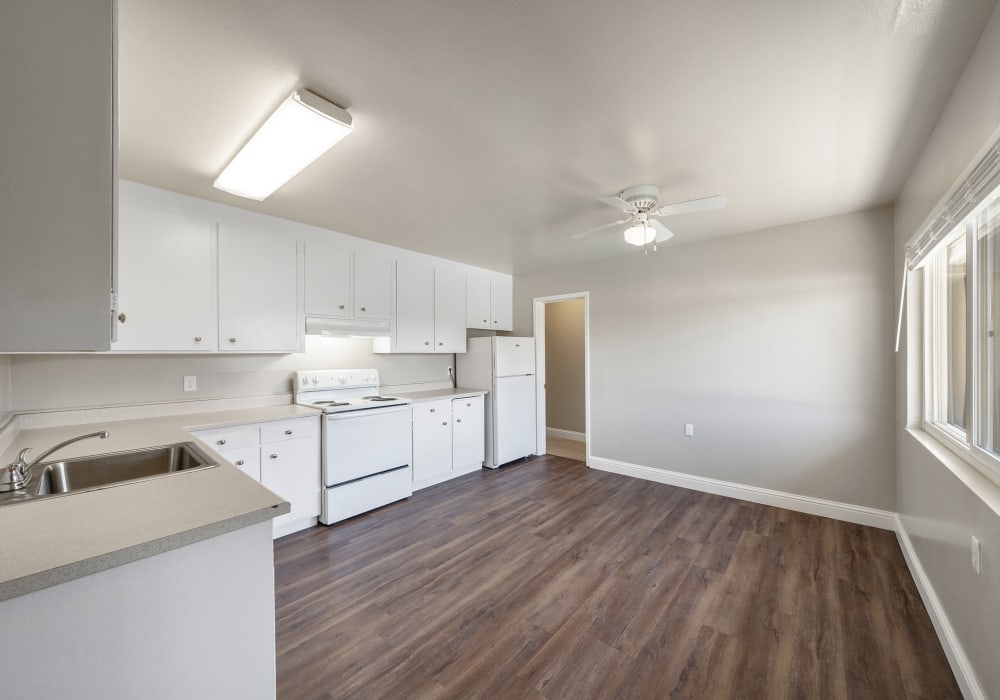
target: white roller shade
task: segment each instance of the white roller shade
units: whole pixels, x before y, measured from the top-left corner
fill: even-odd
[[[909,269],[913,269],[974,209],[980,204],[987,195],[1000,185],[1000,140],[991,147],[970,172],[954,189],[945,201],[936,211],[932,217],[906,244],[906,261]]]

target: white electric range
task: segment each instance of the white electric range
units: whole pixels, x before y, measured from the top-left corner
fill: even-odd
[[[329,525],[412,495],[412,416],[409,399],[380,395],[380,379],[376,369],[296,371],[293,378],[296,404],[322,409],[322,457],[323,495],[320,522]]]

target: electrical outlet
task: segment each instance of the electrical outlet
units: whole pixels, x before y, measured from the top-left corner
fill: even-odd
[[[183,381],[183,390],[186,392],[192,392],[197,390],[197,377],[192,375],[193,376],[184,376]]]
[[[982,558],[981,549],[981,544],[977,537],[973,535],[971,538],[971,561],[972,567],[977,575],[981,575],[981,556]]]
[[[690,437],[694,437],[694,424],[689,423],[684,425],[684,435]]]

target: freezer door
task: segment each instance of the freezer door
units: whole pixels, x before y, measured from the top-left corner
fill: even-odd
[[[535,377],[531,375],[523,376],[496,378],[494,451],[497,465],[534,454],[536,442],[535,407]]]
[[[495,366],[495,376],[499,377],[535,374],[535,350],[534,337],[496,337]]]

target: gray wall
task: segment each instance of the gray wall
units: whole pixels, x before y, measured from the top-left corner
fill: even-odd
[[[972,665],[986,696],[1000,698],[1000,665],[995,662],[1000,643],[1000,509],[1000,488],[984,479],[972,480],[951,469],[905,427],[919,425],[921,400],[920,313],[919,294],[909,294],[907,341],[897,359],[898,512],[921,566]],[[985,147],[994,141],[1000,121],[1000,103],[995,80],[1000,71],[1000,14],[995,13],[900,196],[895,215],[897,289],[901,280],[903,245]],[[977,577],[970,566],[970,536],[975,533],[982,543],[984,573]]]
[[[454,367],[454,355],[378,355],[371,353],[371,339],[324,338],[308,336],[305,353],[286,355],[178,355],[17,355],[10,358],[11,409],[17,411],[73,408],[206,399],[281,395],[291,392],[291,374],[294,370],[344,368],[377,368],[385,385],[448,381],[448,367]],[[186,393],[181,389],[184,375],[197,375],[198,391]]]
[[[11,405],[10,399],[11,395],[10,374],[10,357],[5,355],[0,355],[0,425],[4,424],[4,417],[10,409]]]
[[[895,510],[895,467],[893,375],[892,238],[891,209],[882,208],[687,245],[666,246],[645,258],[638,249],[618,258],[515,277],[515,332],[530,334],[532,297],[582,291],[590,291],[591,447],[593,456],[881,509]],[[683,423],[695,423],[695,438],[683,437]]]
[[[546,419],[547,427],[581,433],[585,433],[585,362],[584,303],[583,298],[545,304]]]

